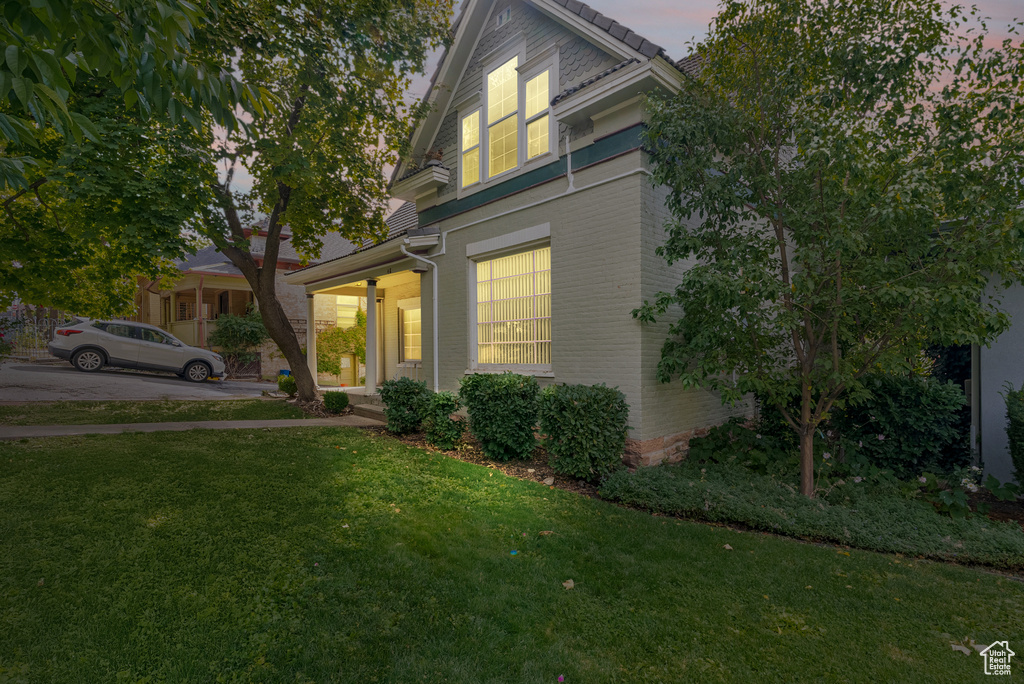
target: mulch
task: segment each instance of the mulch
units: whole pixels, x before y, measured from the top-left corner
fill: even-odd
[[[979,504],[986,504],[990,507],[987,512],[987,517],[992,520],[999,521],[1010,521],[1015,522],[1024,528],[1024,500],[1010,501],[1000,501],[984,488],[975,493],[970,495],[969,502],[971,509],[976,511]]]

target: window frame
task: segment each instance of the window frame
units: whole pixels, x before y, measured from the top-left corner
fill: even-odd
[[[519,69],[525,62],[525,45],[497,54],[484,63],[481,76],[482,80],[480,130],[481,165],[480,173],[482,186],[497,182],[522,168],[522,149],[523,130],[521,114],[522,110],[522,80]],[[517,66],[514,70],[516,74],[516,110],[491,124],[488,119],[487,113],[490,105],[490,94],[487,80],[490,74],[518,56]],[[516,134],[517,138],[516,165],[493,176],[489,175],[490,165],[490,130],[492,125],[496,125],[512,116],[517,116]]]
[[[396,306],[398,315],[398,351],[399,367],[422,367],[422,362],[423,345],[422,318],[423,315],[420,297],[397,300]],[[416,310],[420,312],[420,344],[421,356],[417,359],[405,359],[405,332],[404,328],[405,318],[405,310]]]
[[[553,114],[551,103],[556,94],[555,90],[558,82],[557,59],[557,50],[549,53],[543,53],[529,63],[520,66],[520,100],[522,104],[523,119],[521,128],[523,144],[520,157],[521,167],[531,166],[538,163],[545,164],[557,159],[558,142],[557,123]],[[526,91],[527,83],[546,71],[548,74],[548,86],[547,107],[527,119],[526,114]],[[548,116],[548,150],[532,158],[528,157],[528,142],[527,133],[529,124],[545,116]]]
[[[482,128],[483,110],[482,105],[478,104],[464,113],[460,110],[458,114],[458,137],[459,141],[458,164],[458,188],[459,192],[467,191],[483,183],[483,168],[484,140]],[[477,114],[477,144],[467,149],[463,148],[463,127],[465,119]],[[465,155],[474,149],[478,150],[477,178],[469,183],[465,183],[465,166],[463,162]]]
[[[547,247],[551,249],[550,224],[546,223],[487,240],[469,244],[466,246],[468,263],[467,271],[468,333],[468,367],[464,374],[499,373],[509,371],[537,377],[553,378],[554,344],[554,286],[550,294],[552,311],[551,326],[552,364],[490,364],[480,363],[478,359],[478,311],[477,290],[478,278],[477,267],[478,263]],[[554,251],[552,250],[551,266],[554,271]]]
[[[557,44],[551,44],[527,60],[525,44],[521,43],[512,47],[500,48],[485,58],[481,65],[480,90],[465,98],[454,108],[457,112],[458,167],[456,195],[460,199],[507,180],[511,175],[552,163],[560,157],[558,134],[558,123],[555,118],[551,101],[557,93],[559,74],[559,49]],[[489,105],[488,78],[490,73],[518,55],[520,64],[517,68],[517,143],[516,166],[489,178],[490,128],[487,119],[487,110]],[[462,148],[462,120],[478,111],[479,131],[479,179],[464,186],[462,155],[467,151]],[[526,84],[544,71],[548,71],[548,107],[526,120]],[[528,146],[527,133],[529,124],[544,116],[548,115],[548,151],[528,159]]]

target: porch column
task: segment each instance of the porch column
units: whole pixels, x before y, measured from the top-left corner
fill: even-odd
[[[316,337],[315,316],[315,295],[311,293],[306,293],[307,303],[307,365],[314,381],[314,385],[318,385],[317,362]]]
[[[202,309],[203,285],[201,275],[199,283],[195,288],[196,302],[195,317],[196,321],[195,326],[195,336],[196,338],[195,345],[199,347],[206,347],[206,342],[204,332]]]
[[[177,321],[177,304],[176,291],[172,289],[170,295],[170,313],[168,323],[168,331],[173,334],[173,323]]]
[[[365,356],[366,362],[365,391],[366,395],[376,394],[376,377],[377,363],[376,356],[377,344],[376,337],[377,333],[376,294],[376,287],[377,281],[373,279],[367,279],[366,341]]]

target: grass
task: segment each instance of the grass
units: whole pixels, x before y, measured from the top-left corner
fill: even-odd
[[[253,399],[218,401],[74,401],[37,403],[0,406],[0,425],[59,425],[104,424],[194,421],[296,419],[306,417],[302,410],[281,400]]]
[[[984,681],[982,658],[951,650],[951,642],[1009,640],[1014,647],[1024,638],[1024,586],[1016,579],[974,569],[806,543],[644,514],[547,487],[351,429],[306,428],[223,433],[133,434],[36,440],[0,446],[0,680],[55,682],[157,681],[518,682],[600,682],[852,681]]]

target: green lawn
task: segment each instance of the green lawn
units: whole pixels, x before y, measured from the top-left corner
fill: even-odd
[[[69,401],[0,406],[0,425],[112,424],[127,423],[228,420],[260,420],[304,418],[305,414],[298,408],[281,400],[254,399],[219,401]]]
[[[143,681],[440,682],[598,682],[907,682],[984,681],[981,657],[952,651],[950,640],[1008,641],[1017,652],[1024,643],[1024,584],[990,572],[867,552],[851,551],[658,517],[585,498],[353,430],[305,429],[75,437],[0,445],[0,681],[77,682]]]

